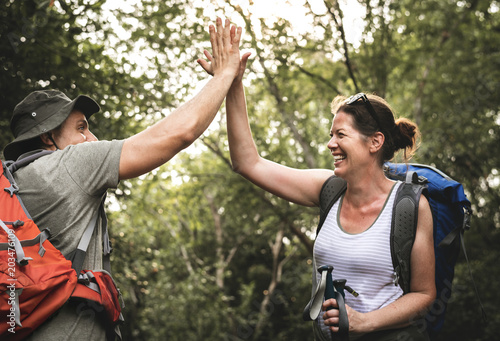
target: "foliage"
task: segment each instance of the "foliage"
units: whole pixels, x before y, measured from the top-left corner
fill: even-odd
[[[500,303],[498,291],[489,289],[498,283],[498,250],[500,222],[499,83],[500,4],[496,1],[476,0],[375,1],[343,2],[331,1],[280,1],[280,9],[273,13],[271,0],[265,17],[258,12],[259,1],[200,0],[192,2],[147,0],[112,8],[108,1],[49,0],[1,1],[0,17],[0,101],[0,127],[7,132],[12,109],[21,98],[34,89],[59,88],[72,97],[79,93],[89,94],[100,102],[103,114],[96,114],[92,128],[101,139],[124,138],[143,130],[189,98],[205,77],[195,61],[208,46],[207,26],[218,16],[227,16],[245,28],[243,48],[252,51],[246,86],[251,128],[261,156],[294,168],[332,167],[327,147],[331,116],[329,105],[334,96],[362,91],[382,94],[400,115],[416,121],[422,131],[422,144],[415,161],[433,164],[463,183],[475,211],[472,229],[464,234],[474,276],[490,322],[483,323],[475,299],[464,258],[458,264],[442,340],[493,340],[500,325],[496,305]],[[107,202],[113,243],[113,269],[126,301],[124,333],[125,340],[142,339],[268,340],[275,339],[311,340],[310,325],[301,321],[302,309],[308,301],[310,289],[312,239],[317,211],[287,203],[253,186],[230,169],[224,109],[199,141],[164,166],[135,180],[124,181]],[[349,26],[353,11],[364,23],[359,41],[352,41],[349,34],[358,27]],[[13,138],[5,132],[0,138],[1,148]],[[300,9],[300,21],[287,14]],[[348,3],[358,5],[355,10],[345,8]]]

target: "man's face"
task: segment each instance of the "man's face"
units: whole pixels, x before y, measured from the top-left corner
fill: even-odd
[[[78,110],[74,110],[68,117],[64,122],[61,127],[53,132],[53,138],[55,142],[60,149],[63,149],[69,145],[75,145],[80,143],[87,142],[97,141],[97,138],[90,132],[88,122],[85,116],[82,112]]]

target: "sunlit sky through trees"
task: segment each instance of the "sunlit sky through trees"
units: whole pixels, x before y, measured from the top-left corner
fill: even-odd
[[[268,25],[282,17],[293,24],[295,34],[307,34],[322,35],[321,29],[313,26],[311,17],[304,16],[306,5],[304,1],[266,0],[233,0],[231,4],[240,6],[244,12],[251,14],[253,30],[258,38],[261,36],[259,19],[264,19]],[[363,19],[366,13],[366,9],[356,1],[344,0],[339,2],[344,17],[343,21],[345,28],[346,40],[355,47],[359,46],[362,32],[365,25]],[[204,0],[196,0],[191,2],[191,8],[204,8],[202,19],[196,16],[195,12],[191,13],[191,21],[204,22],[208,29],[208,25],[214,23],[217,17],[229,17],[237,26],[244,26],[241,17],[237,15],[231,15],[235,12],[228,4],[228,0],[218,0],[214,1]],[[145,9],[141,0],[107,0],[103,7],[106,19],[113,27],[119,38],[128,39],[131,34],[116,21],[115,13],[118,9],[131,15],[127,22],[132,25],[137,25],[139,21],[133,18],[134,14]],[[154,51],[148,51],[143,42],[138,41],[135,51],[123,51],[119,49],[115,51],[117,58],[123,53],[136,56],[133,58],[149,58],[154,56]],[[324,14],[326,10],[322,0],[308,0],[313,13]],[[147,72],[146,68],[145,69],[131,70],[133,75],[143,72]],[[157,39],[165,39],[168,37],[160,36]],[[137,63],[142,66],[148,63]],[[219,9],[226,7],[226,11]],[[205,48],[209,47],[208,42]]]
[[[213,24],[218,16],[222,18],[228,17],[238,26],[246,26],[241,17],[230,5],[241,7],[244,13],[250,14],[252,31],[257,38],[261,38],[261,19],[267,26],[282,18],[293,24],[293,31],[287,34],[305,36],[309,35],[320,36],[324,34],[323,28],[313,25],[313,18],[303,14],[309,12],[305,7],[309,5],[314,14],[324,14],[327,10],[322,0],[297,1],[273,0],[234,0],[230,3],[226,0],[195,0],[190,3],[191,13],[186,13],[188,20],[200,23],[208,28],[208,24]],[[145,73],[151,80],[157,76],[157,69],[149,62],[157,56],[157,52],[143,40],[135,41],[131,50],[120,44],[120,40],[124,41],[130,39],[131,31],[123,28],[116,18],[116,14],[118,10],[129,15],[125,21],[133,27],[141,24],[135,16],[144,11],[151,12],[156,8],[145,8],[141,0],[107,0],[103,7],[102,21],[108,22],[119,39],[110,37],[106,44],[110,47],[106,53],[114,59],[119,60],[123,57],[136,62],[135,67],[127,70],[131,76],[136,77]],[[359,46],[361,35],[365,25],[363,19],[366,14],[366,9],[356,1],[344,0],[339,2],[343,15],[343,23],[345,27],[346,40],[355,47]],[[204,75],[203,71],[193,59],[193,70],[183,70],[183,79],[199,79],[191,89],[189,95],[192,95],[205,85],[208,78],[199,75]],[[202,46],[196,44],[191,47],[201,58],[203,49],[211,49],[208,41]],[[92,35],[84,37],[97,42],[104,38]],[[256,52],[251,49],[242,48],[243,52],[252,51],[251,59],[256,56]],[[203,8],[203,16],[197,16],[195,8]],[[248,73],[246,77],[248,82],[255,78],[255,74]],[[243,40],[249,40],[249,32],[243,32]],[[331,55],[332,59],[341,59],[342,55]],[[160,34],[158,40],[170,38]],[[178,58],[176,57],[169,58],[170,63]],[[187,60],[176,60],[180,64]],[[166,23],[171,25],[175,27],[176,23]],[[146,91],[149,85],[144,84]],[[126,70],[128,65],[123,65]],[[184,93],[178,95],[184,97]],[[214,125],[218,124],[216,119]]]

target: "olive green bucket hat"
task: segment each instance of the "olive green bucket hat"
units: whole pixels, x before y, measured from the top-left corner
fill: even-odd
[[[81,95],[72,100],[66,96],[63,92],[56,90],[42,90],[32,92],[15,107],[11,120],[10,127],[15,139],[4,148],[4,156],[6,160],[15,160],[23,153],[30,151],[33,139],[58,127],[64,122],[73,110],[79,110],[88,118],[100,110],[99,106],[94,100],[87,96]]]

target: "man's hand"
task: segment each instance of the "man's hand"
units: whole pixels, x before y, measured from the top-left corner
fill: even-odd
[[[119,176],[121,180],[139,176],[160,166],[169,160],[196,140],[207,128],[213,120],[240,70],[240,57],[239,46],[242,29],[234,26],[232,28],[228,19],[223,27],[221,18],[217,18],[216,27],[210,25],[210,39],[212,47],[212,54],[204,52],[210,62],[197,60],[206,71],[214,76],[197,94],[166,117],[147,129],[125,140],[120,160]]]
[[[229,19],[225,19],[225,24],[223,27],[221,18],[217,18],[216,23],[216,28],[212,25],[209,26],[210,38],[212,49],[212,54],[205,49],[204,53],[209,62],[203,59],[198,59],[197,61],[208,74],[215,76],[226,72],[234,78],[240,73],[240,56],[239,47],[242,31],[241,27],[231,26]]]

